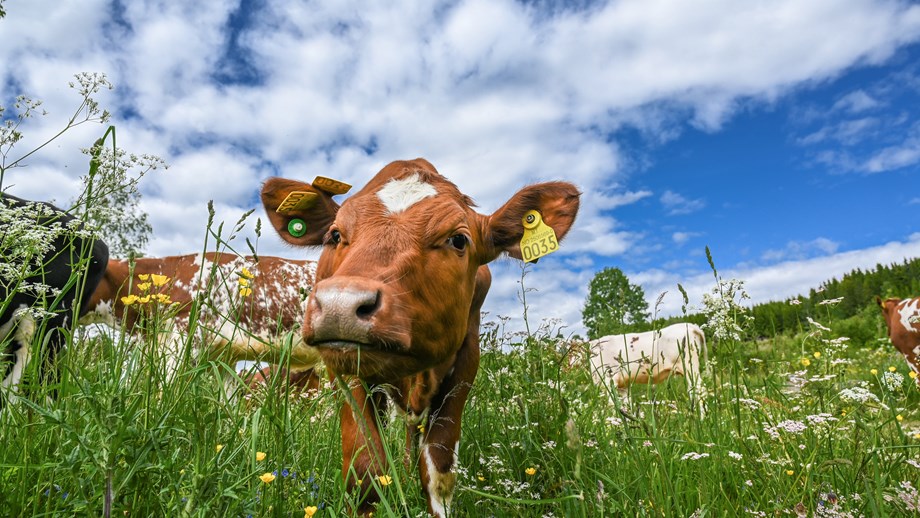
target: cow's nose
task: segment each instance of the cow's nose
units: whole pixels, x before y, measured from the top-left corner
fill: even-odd
[[[317,284],[312,295],[307,317],[313,332],[312,342],[333,341],[342,341],[366,343],[375,315],[381,307],[382,297],[382,285],[372,280],[350,277],[343,277],[324,280]]]

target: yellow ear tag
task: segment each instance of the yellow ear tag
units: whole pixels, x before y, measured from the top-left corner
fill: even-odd
[[[542,218],[539,212],[535,210],[531,210],[526,213],[522,219],[522,223],[524,227],[524,232],[520,244],[522,255],[525,262],[532,262],[542,257],[558,250],[559,245],[553,228],[543,223]]]
[[[333,195],[338,195],[347,193],[351,188],[352,186],[346,183],[326,177],[317,176],[312,183],[313,187],[324,191]]]
[[[319,196],[319,194],[307,191],[291,191],[281,203],[275,211],[279,213],[287,213],[299,210],[304,210],[310,207],[315,203]]]

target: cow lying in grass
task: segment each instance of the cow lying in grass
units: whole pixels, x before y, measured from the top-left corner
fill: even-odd
[[[179,360],[177,344],[182,343],[188,334],[192,334],[196,358],[220,358],[233,367],[239,360],[262,360],[274,363],[282,361],[282,351],[285,341],[291,341],[289,363],[295,369],[310,369],[318,363],[319,355],[314,349],[303,347],[299,330],[303,317],[303,304],[312,285],[316,263],[265,256],[243,257],[228,253],[208,253],[156,258],[140,258],[133,261],[110,260],[103,279],[90,299],[90,311],[80,320],[83,324],[98,322],[133,333],[139,332],[144,325],[154,325],[171,332],[167,339],[171,346],[168,371],[174,371]],[[151,315],[168,316],[171,324],[153,321]]]
[[[659,383],[673,374],[685,375],[691,400],[699,403],[703,390],[700,375],[699,353],[706,345],[705,335],[697,325],[685,323],[671,325],[655,331],[606,336],[589,342],[592,374],[597,382],[618,388],[622,398],[626,398],[626,388],[633,383]]]
[[[328,193],[307,183],[277,178],[269,179],[262,188],[262,200],[273,226],[285,241],[298,246],[322,246],[314,288],[307,305],[303,329],[304,340],[320,352],[328,371],[352,388],[341,413],[343,470],[348,488],[361,491],[360,513],[368,514],[379,499],[373,481],[389,472],[376,417],[385,413],[388,399],[409,415],[407,446],[420,445],[420,475],[430,514],[446,516],[455,486],[462,413],[479,365],[480,310],[492,280],[487,264],[503,253],[522,259],[521,243],[525,223],[536,224],[534,210],[561,240],[576,219],[580,192],[570,183],[556,182],[526,186],[489,217],[473,211],[473,202],[425,160],[418,159],[387,164],[366,186],[339,206]],[[290,232],[292,223],[307,232]],[[557,242],[547,238],[546,246],[555,247]]]
[[[888,330],[888,335],[892,343],[899,352],[903,354],[910,369],[919,375],[915,378],[916,383],[920,386],[920,298],[905,299],[889,298],[883,301],[880,297],[876,297],[876,301],[881,308]]]
[[[108,248],[105,243],[84,231],[75,218],[50,204],[28,201],[0,192],[0,323],[0,369],[3,373],[2,392],[7,392],[19,383],[30,357],[40,352],[39,377],[52,385],[58,378],[53,364],[56,356],[67,340],[64,333],[87,306],[85,294],[92,292],[102,277],[108,257]],[[4,402],[0,395],[0,408]]]

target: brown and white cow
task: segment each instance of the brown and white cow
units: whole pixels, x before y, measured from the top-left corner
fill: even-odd
[[[674,374],[685,375],[691,401],[698,402],[702,411],[702,402],[699,398],[704,392],[700,374],[699,354],[706,346],[705,335],[698,325],[688,323],[678,323],[653,331],[606,336],[589,342],[592,375],[597,383],[611,383],[625,399],[627,387],[633,383],[659,383]]]
[[[920,297],[908,299],[889,298],[883,301],[880,297],[876,297],[876,301],[881,308],[888,330],[888,335],[893,345],[903,354],[908,365],[918,376],[914,379],[920,386]]]
[[[195,333],[196,357],[221,358],[231,366],[242,360],[262,360],[274,363],[280,361],[284,340],[293,340],[289,361],[292,368],[301,370],[313,367],[319,362],[319,355],[313,348],[302,347],[302,337],[299,328],[303,319],[305,300],[312,285],[316,267],[316,261],[292,260],[268,256],[244,257],[229,253],[212,253],[137,259],[132,262],[124,260],[110,260],[104,276],[92,296],[89,304],[90,312],[80,319],[83,324],[98,322],[117,328],[123,324],[126,332],[134,332],[143,320],[142,316],[156,307],[174,317],[175,331],[181,336],[190,331]],[[192,314],[193,302],[198,297],[201,301],[196,314]],[[177,358],[171,364],[171,370],[175,368]],[[167,354],[178,354],[174,349]]]
[[[473,202],[424,159],[393,162],[382,169],[366,186],[339,206],[328,193],[301,182],[277,178],[269,179],[262,188],[262,200],[270,220],[283,239],[297,246],[323,246],[317,269],[315,288],[308,301],[303,328],[304,341],[318,349],[331,376],[348,381],[352,391],[341,411],[343,470],[349,489],[360,488],[362,499],[358,511],[367,514],[379,498],[371,482],[388,471],[376,417],[384,413],[388,399],[408,414],[407,453],[418,440],[421,456],[418,468],[431,515],[446,516],[455,486],[462,413],[479,365],[480,310],[492,280],[487,264],[503,253],[521,259],[522,219],[528,211],[536,210],[561,240],[573,224],[579,205],[579,191],[571,183],[555,182],[526,186],[489,217],[473,211]],[[314,203],[291,210],[277,211],[291,193],[310,193]],[[306,224],[307,231],[292,235],[287,228],[297,218]]]

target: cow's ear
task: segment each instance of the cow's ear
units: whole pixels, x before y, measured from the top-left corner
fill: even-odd
[[[282,239],[292,244],[300,246],[314,246],[322,244],[323,237],[334,220],[339,207],[330,194],[304,182],[276,177],[267,180],[263,185],[261,191],[261,199],[270,222]]]
[[[571,228],[578,212],[580,192],[573,184],[565,182],[550,182],[529,186],[519,191],[499,209],[487,219],[485,233],[485,263],[505,252],[518,259],[522,259],[520,244],[524,232],[523,219],[528,211],[535,210],[539,212],[543,222],[554,229],[557,240],[561,241]]]

